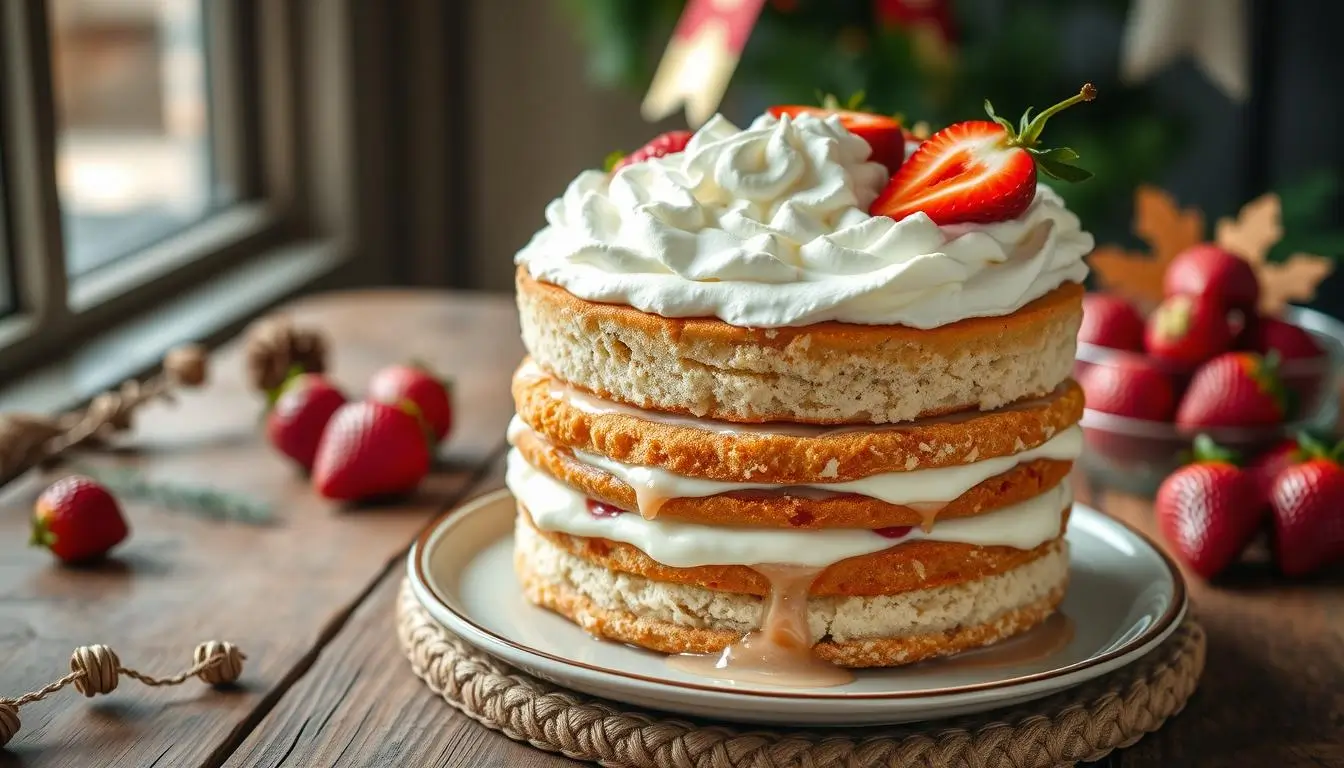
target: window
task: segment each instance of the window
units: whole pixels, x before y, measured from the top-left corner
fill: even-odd
[[[52,37],[51,53],[57,123],[57,176],[68,274],[75,279],[200,221],[212,210],[230,201],[217,187],[208,128],[212,106],[209,101],[204,0],[53,0],[50,6]]]
[[[5,202],[3,186],[0,186],[0,319],[14,311],[14,293],[12,276],[13,270],[6,236],[7,230],[5,222]],[[3,170],[0,166],[0,181],[4,178]],[[1,164],[4,158],[0,158]]]
[[[366,37],[357,27],[358,4],[257,0],[5,0],[0,3],[0,388],[7,388],[38,366],[60,360],[79,375],[68,377],[85,397],[156,362],[163,349],[182,340],[204,338],[234,326],[313,281],[381,280],[388,270],[374,258],[355,259],[359,229],[371,216],[358,207],[359,142],[377,137],[359,133],[357,78],[349,74]]]

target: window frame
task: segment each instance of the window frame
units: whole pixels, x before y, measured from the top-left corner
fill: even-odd
[[[95,346],[105,336],[175,303],[182,304],[245,271],[253,275],[278,253],[311,250],[314,257],[274,265],[275,280],[265,280],[264,290],[237,297],[236,311],[225,312],[214,295],[216,318],[207,324],[183,322],[184,341],[255,313],[305,287],[379,278],[382,270],[372,259],[355,259],[362,213],[354,206],[358,172],[355,147],[361,133],[351,70],[354,31],[351,0],[326,3],[273,3],[266,0],[206,1],[207,69],[212,101],[210,130],[213,160],[234,183],[234,199],[191,226],[71,282],[67,276],[56,174],[57,131],[47,2],[0,3],[0,148],[4,214],[9,230],[15,308],[0,319],[0,386],[5,386],[83,346]],[[88,388],[102,387],[134,371],[106,372],[88,380]],[[292,263],[310,265],[297,272]]]

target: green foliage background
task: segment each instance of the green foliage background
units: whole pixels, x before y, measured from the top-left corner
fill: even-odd
[[[1084,76],[1098,86],[1100,98],[1053,119],[1045,133],[1045,146],[1072,146],[1095,178],[1083,184],[1054,184],[1084,220],[1113,218],[1118,208],[1126,209],[1135,185],[1155,178],[1179,149],[1184,132],[1178,117],[1164,113],[1147,88],[1120,84],[1113,63],[1102,72],[1069,72],[1064,56],[1069,16],[1082,8],[1121,23],[1129,7],[1127,0],[1018,0],[998,4],[998,12],[987,12],[985,0],[953,0],[959,43],[948,67],[919,56],[909,29],[879,23],[872,0],[771,0],[763,10],[733,80],[733,89],[761,103],[816,103],[818,92],[843,96],[863,90],[870,109],[903,115],[908,122],[927,121],[934,129],[959,120],[983,117],[983,100],[991,99],[999,113],[1015,121],[1027,106],[1041,108],[1076,93]],[[589,51],[591,78],[600,85],[644,91],[684,4],[683,0],[564,0]]]

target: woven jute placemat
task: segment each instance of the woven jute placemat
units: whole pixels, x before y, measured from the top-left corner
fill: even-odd
[[[1044,768],[1099,759],[1116,748],[1129,746],[1179,712],[1194,690],[1204,665],[1205,637],[1202,628],[1188,618],[1166,642],[1138,662],[1088,684],[1014,708],[951,720],[891,727],[775,731],[691,721],[577,693],[536,679],[470,646],[431,618],[404,583],[397,605],[397,633],[415,674],[448,704],[487,727],[541,749],[615,768]]]

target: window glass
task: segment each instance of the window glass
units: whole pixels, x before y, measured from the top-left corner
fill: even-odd
[[[52,0],[51,13],[53,73],[58,124],[57,177],[65,236],[67,270],[73,279],[157,241],[199,220],[221,201],[214,185],[211,153],[204,0]]]

